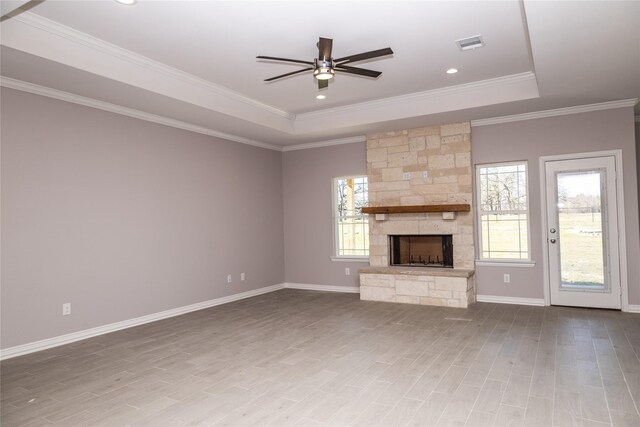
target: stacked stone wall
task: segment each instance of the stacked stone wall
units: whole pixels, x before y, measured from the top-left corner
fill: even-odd
[[[469,122],[464,122],[367,135],[367,168],[370,206],[396,206],[442,204],[471,204],[471,212],[457,213],[454,220],[444,220],[442,213],[400,214],[389,214],[386,220],[376,220],[374,215],[370,215],[370,266],[380,267],[389,266],[389,234],[453,234],[454,268],[474,269],[473,208],[471,153],[471,131]]]

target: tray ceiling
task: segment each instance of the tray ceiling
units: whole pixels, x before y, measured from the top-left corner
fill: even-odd
[[[256,142],[284,146],[345,137],[411,124],[432,124],[434,120],[473,119],[640,97],[640,29],[640,2],[407,2],[142,2],[126,7],[113,1],[61,2],[48,0],[2,23],[2,85],[32,84],[181,121]],[[324,92],[326,100],[315,100],[318,90],[312,75],[301,75],[266,84],[264,78],[299,69],[294,65],[255,60],[257,54],[312,60],[317,54],[317,36],[333,37],[334,55],[339,56],[390,46],[395,55],[357,65],[384,72],[378,80],[339,74]],[[454,40],[481,34],[487,46],[471,51],[460,51]],[[460,71],[450,76],[444,71],[453,66]]]

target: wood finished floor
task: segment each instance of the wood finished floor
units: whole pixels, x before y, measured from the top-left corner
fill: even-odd
[[[160,426],[204,425],[307,426],[493,426],[515,425],[536,426],[640,426],[640,316],[609,311],[551,307],[534,307],[478,303],[467,310],[360,301],[357,295],[291,290],[280,291],[149,324],[1,362],[1,426],[63,425]]]

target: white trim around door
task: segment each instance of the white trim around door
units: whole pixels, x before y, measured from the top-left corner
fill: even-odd
[[[625,212],[623,191],[624,191],[622,159],[622,149],[604,151],[547,156],[540,157],[539,161],[540,183],[541,218],[541,238],[543,253],[544,301],[547,306],[551,304],[550,289],[549,266],[549,251],[546,243],[548,235],[547,207],[546,192],[547,184],[546,179],[545,166],[547,162],[576,159],[587,159],[597,157],[613,156],[615,160],[616,172],[616,185],[617,207],[619,259],[621,298],[621,305],[622,311],[629,311],[628,292],[627,264],[626,243],[626,233],[624,213]]]

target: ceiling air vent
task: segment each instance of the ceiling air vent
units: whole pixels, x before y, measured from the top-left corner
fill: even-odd
[[[483,38],[479,35],[475,36],[462,39],[456,40],[456,43],[462,51],[470,50],[478,48],[484,46]]]

